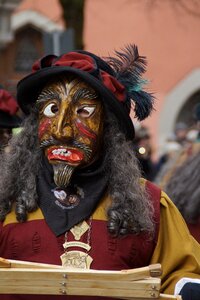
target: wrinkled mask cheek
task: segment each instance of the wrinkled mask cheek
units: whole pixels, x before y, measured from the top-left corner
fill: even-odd
[[[44,137],[45,134],[51,131],[50,130],[50,129],[52,125],[52,120],[50,119],[43,119],[43,121],[42,119],[40,123],[39,121],[38,132],[38,136],[40,144],[41,146],[42,138],[45,140]]]
[[[84,122],[80,119],[78,117],[75,121],[75,124],[77,132],[79,139],[84,146],[85,160],[86,165],[89,165],[99,158],[98,157],[101,155],[101,151],[103,136],[103,124],[104,120],[103,115],[103,107],[101,106],[96,109],[98,110],[97,111],[96,118],[92,119],[93,120],[88,120],[88,122]]]

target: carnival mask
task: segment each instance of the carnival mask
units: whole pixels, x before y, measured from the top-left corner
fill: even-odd
[[[45,155],[52,166],[54,171],[54,181],[58,187],[66,187],[69,183],[74,170],[78,168],[82,168],[91,164],[98,159],[101,145],[103,127],[102,117],[103,119],[103,106],[98,95],[93,88],[85,82],[78,78],[70,77],[66,77],[49,83],[44,88],[38,98],[37,103],[39,111],[39,123],[38,134],[40,145],[44,150]]]

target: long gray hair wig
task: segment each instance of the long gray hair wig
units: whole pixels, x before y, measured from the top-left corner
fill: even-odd
[[[120,132],[115,117],[108,113],[105,124],[104,144],[106,156],[106,168],[109,173],[109,183],[108,190],[113,200],[108,212],[108,229],[110,233],[116,236],[123,235],[130,233],[139,233],[144,231],[153,234],[154,230],[153,215],[153,207],[144,187],[140,181],[141,174],[139,169],[137,160],[134,154],[132,142],[126,140],[124,134]],[[20,222],[25,222],[27,218],[27,214],[38,208],[38,196],[36,190],[36,179],[41,161],[42,151],[39,146],[37,131],[38,127],[38,112],[34,109],[24,122],[22,131],[11,139],[9,143],[9,153],[2,153],[0,159],[1,163],[0,186],[0,220],[3,221],[12,208],[14,202],[15,204],[16,219]]]

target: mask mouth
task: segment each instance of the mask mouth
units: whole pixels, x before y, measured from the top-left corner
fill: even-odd
[[[73,165],[77,165],[83,161],[84,160],[84,156],[83,152],[78,150],[70,147],[58,146],[54,146],[47,149],[47,157],[49,161],[62,161],[69,163]]]

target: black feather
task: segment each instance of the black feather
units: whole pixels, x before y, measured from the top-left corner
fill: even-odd
[[[151,112],[153,108],[154,97],[149,93],[143,90],[143,86],[148,82],[141,77],[146,72],[146,58],[139,55],[137,45],[129,45],[121,51],[115,51],[116,57],[108,57],[107,60],[108,64],[114,69],[116,78],[125,86],[127,93],[127,104],[126,102],[127,107],[130,107],[130,102],[134,100],[135,106],[135,115],[140,121],[148,117]]]

